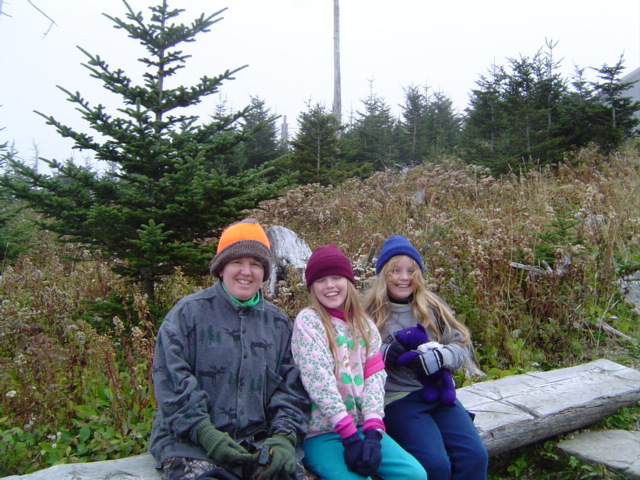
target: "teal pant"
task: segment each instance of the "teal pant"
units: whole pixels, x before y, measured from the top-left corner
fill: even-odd
[[[363,477],[348,470],[344,460],[342,443],[338,434],[332,432],[307,438],[302,445],[305,455],[303,462],[305,466],[317,474],[324,480],[361,480],[368,477]],[[427,480],[427,475],[424,469],[416,459],[396,443],[392,438],[385,434],[381,441],[382,462],[376,475],[384,480]]]

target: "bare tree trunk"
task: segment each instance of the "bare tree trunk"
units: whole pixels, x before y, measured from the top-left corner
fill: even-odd
[[[321,161],[321,140],[319,135],[318,138],[316,142],[316,165],[318,179],[320,177]]]
[[[341,123],[341,83],[340,60],[339,15],[339,0],[334,0],[334,90],[333,111],[333,115],[339,125]]]

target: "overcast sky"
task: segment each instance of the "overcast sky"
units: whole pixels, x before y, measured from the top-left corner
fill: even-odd
[[[640,67],[640,0],[460,0],[444,1],[408,0],[341,0],[341,48],[343,117],[362,109],[362,100],[372,91],[387,102],[398,116],[406,87],[427,85],[451,98],[459,112],[465,111],[470,93],[480,75],[486,73],[492,64],[507,65],[507,58],[531,57],[550,40],[557,43],[553,56],[562,62],[562,75],[569,79],[576,65],[582,68],[614,65],[623,54],[627,73]],[[63,160],[72,155],[79,161],[84,158],[82,153],[71,153],[71,142],[60,137],[34,110],[53,115],[71,127],[86,131],[86,124],[56,85],[79,92],[92,104],[117,105],[116,99],[80,65],[86,58],[77,45],[140,80],[141,69],[135,60],[144,53],[137,43],[115,28],[103,13],[125,19],[125,4],[115,0],[0,0],[2,11],[0,18],[0,129],[0,142],[13,142],[23,159],[33,159],[35,144],[41,157]],[[201,13],[210,14],[227,7],[222,20],[183,49],[194,56],[176,80],[183,85],[193,85],[201,75],[215,76],[225,70],[248,65],[215,96],[205,99],[199,113],[206,118],[224,98],[232,108],[244,108],[255,95],[264,100],[273,113],[286,116],[290,132],[295,132],[299,113],[306,110],[308,102],[325,104],[330,110],[333,99],[333,1],[329,0],[174,0],[171,4],[187,10],[181,18],[185,24]],[[160,1],[130,0],[130,5],[148,18],[148,7]],[[43,13],[56,22],[53,27]]]

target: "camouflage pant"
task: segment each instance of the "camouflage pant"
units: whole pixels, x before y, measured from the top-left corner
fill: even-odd
[[[217,468],[217,464],[207,461],[182,457],[173,457],[166,460],[162,463],[163,480],[195,480],[201,475],[212,470]],[[319,478],[309,472],[299,463],[296,470],[295,476],[291,476],[290,479],[301,480],[313,480]],[[285,477],[279,476],[280,480]],[[235,475],[234,478],[241,478]]]
[[[162,463],[163,480],[194,480],[199,476],[208,471],[216,467],[214,463],[202,460],[179,457],[173,457],[166,460]]]

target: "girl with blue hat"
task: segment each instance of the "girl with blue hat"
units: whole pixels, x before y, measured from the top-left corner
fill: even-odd
[[[469,330],[456,319],[448,305],[425,286],[422,258],[416,248],[403,235],[392,235],[384,241],[376,265],[376,276],[372,286],[365,296],[363,306],[380,331],[382,342],[381,351],[388,376],[385,385],[385,423],[387,433],[420,462],[427,472],[429,479],[444,480],[483,480],[487,479],[488,454],[469,414],[456,398],[453,405],[443,403],[438,399],[428,403],[422,396],[421,376],[435,374],[441,369],[456,370],[465,364],[471,355]],[[429,339],[441,345],[417,353],[409,364],[399,365],[398,358],[407,351],[397,342],[394,333],[421,324],[428,331]]]

